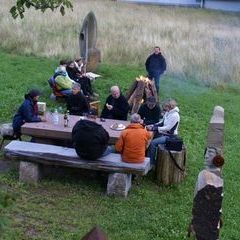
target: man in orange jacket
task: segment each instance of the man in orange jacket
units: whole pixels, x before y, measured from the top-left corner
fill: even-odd
[[[142,121],[140,115],[135,113],[131,117],[131,122],[127,127],[121,134],[120,138],[118,140],[115,145],[115,148],[117,152],[121,153],[122,159],[124,162],[133,163],[140,163],[144,161],[145,157],[145,151],[149,141],[151,138],[151,133],[149,132],[141,125]]]

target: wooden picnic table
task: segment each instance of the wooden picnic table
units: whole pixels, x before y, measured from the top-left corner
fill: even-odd
[[[39,143],[45,143],[54,144],[55,139],[56,140],[67,140],[71,141],[72,137],[72,129],[76,123],[76,122],[80,120],[80,116],[72,115],[70,115],[69,125],[68,127],[64,127],[64,123],[63,114],[59,114],[59,123],[55,126],[51,120],[47,118],[47,122],[40,122],[26,123],[21,127],[21,131],[23,135],[31,136],[34,137],[35,141]],[[93,119],[89,119],[103,126],[104,129],[108,132],[110,137],[109,144],[115,144],[121,133],[121,131],[111,129],[111,126],[116,123],[125,125],[126,126],[130,124],[130,122],[128,121],[108,119],[106,119],[103,123],[100,118],[96,118],[95,120]]]

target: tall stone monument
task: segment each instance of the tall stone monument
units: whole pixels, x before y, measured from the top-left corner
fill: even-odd
[[[100,62],[101,58],[100,50],[96,48],[97,36],[97,21],[95,16],[93,12],[91,10],[84,19],[80,32],[79,36],[80,56],[87,64],[87,71],[95,72],[96,69],[99,62]]]
[[[207,137],[207,141],[206,148],[204,155],[204,166],[203,170],[199,173],[196,184],[193,202],[192,215],[192,219],[189,225],[189,230],[188,235],[194,234],[194,239],[199,240],[219,240],[219,232],[221,224],[221,208],[223,196],[223,188],[222,167],[224,163],[224,160],[222,156],[223,152],[224,130],[224,109],[219,106],[215,106],[209,125]]]

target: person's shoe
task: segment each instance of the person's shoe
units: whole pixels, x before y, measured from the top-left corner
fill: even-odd
[[[52,93],[51,92],[50,98],[51,100],[56,101],[56,95],[55,95]]]

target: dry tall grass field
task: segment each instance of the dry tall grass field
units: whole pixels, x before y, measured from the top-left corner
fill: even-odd
[[[14,52],[49,57],[68,57],[73,58],[79,56],[78,35],[83,19],[91,9],[95,14],[98,22],[98,36],[97,47],[102,51],[102,62],[111,64],[144,65],[145,60],[154,45],[159,45],[167,60],[168,66],[167,74],[171,74],[201,82],[208,85],[222,85],[226,83],[240,83],[240,14],[216,12],[199,9],[169,8],[154,6],[126,4],[108,0],[73,0],[74,8],[73,12],[69,10],[63,18],[58,12],[48,11],[44,14],[33,10],[27,11],[23,20],[13,20],[8,12],[12,1],[6,0],[1,0],[0,7],[0,47]]]

